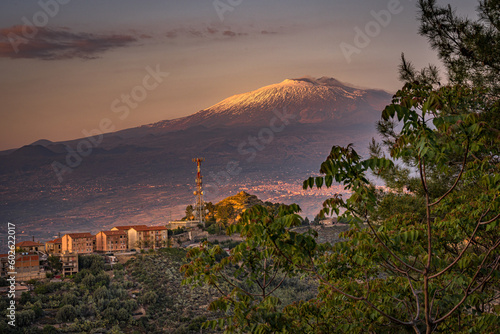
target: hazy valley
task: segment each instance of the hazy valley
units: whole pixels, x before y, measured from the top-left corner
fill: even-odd
[[[331,146],[353,143],[360,152],[365,152],[369,141],[375,134],[375,123],[385,105],[390,102],[390,94],[380,91],[359,89],[343,85],[334,79],[324,78],[316,79],[302,78],[264,87],[255,91],[231,97],[209,108],[183,118],[161,122],[90,138],[58,143],[42,140],[14,151],[4,151],[0,157],[1,220],[19,224],[18,237],[23,240],[32,236],[41,239],[51,238],[56,231],[98,231],[114,224],[166,224],[169,220],[181,218],[186,205],[194,203],[193,192],[196,165],[190,160],[195,157],[205,157],[201,172],[204,176],[205,200],[215,202],[243,190],[256,195],[264,201],[298,203],[302,208],[303,214],[313,218],[328,195],[340,190],[302,191],[302,181],[318,171],[318,167],[328,154]]]

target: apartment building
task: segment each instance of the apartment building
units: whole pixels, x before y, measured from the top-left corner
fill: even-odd
[[[45,243],[45,251],[50,255],[60,255],[62,252],[62,238],[56,238],[56,239],[49,241]]]
[[[127,233],[128,245],[128,249],[131,249],[138,248],[136,244],[137,244],[137,235],[136,230],[133,234],[128,232],[133,228],[147,228],[147,225],[128,225],[126,226],[116,226],[111,229],[111,231],[124,231]]]
[[[62,238],[62,248],[61,246],[62,253],[68,252],[70,253],[75,252],[79,254],[89,254],[94,252],[95,246],[95,236],[90,233],[71,233],[69,234],[65,234]]]
[[[152,226],[148,227],[147,226],[143,227],[134,227],[128,230],[129,243],[129,247],[131,246],[139,248],[158,248],[167,246],[168,236],[168,229],[164,226]],[[130,243],[132,239],[134,242]]]
[[[60,259],[62,264],[62,273],[63,277],[76,274],[79,270],[78,263],[78,253],[76,252],[70,252],[66,251],[60,255]]]
[[[128,233],[123,230],[114,230],[110,231],[102,231],[95,235],[96,241],[96,249],[95,247],[96,252],[118,252],[125,251],[128,246]]]
[[[8,259],[8,254],[0,254],[0,273],[2,277],[6,277],[9,272],[15,272],[16,281],[27,281],[31,279],[39,279],[44,277],[44,272],[40,265],[40,257],[37,253],[23,252],[18,252],[15,256],[15,270],[11,270],[9,266]]]

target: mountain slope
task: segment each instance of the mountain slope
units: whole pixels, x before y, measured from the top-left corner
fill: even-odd
[[[360,122],[371,122],[377,120],[381,109],[391,97],[388,93],[376,90],[363,90],[344,85],[335,79],[323,77],[318,79],[307,78],[293,79],[287,79],[280,83],[266,86],[251,92],[235,95],[224,100],[208,108],[186,117],[158,122],[144,127],[154,131],[173,131],[185,129],[195,126],[213,127],[232,126],[266,126],[275,115],[274,111],[294,116],[287,119],[292,124],[319,123],[333,121],[338,121],[344,124],[356,124]]]

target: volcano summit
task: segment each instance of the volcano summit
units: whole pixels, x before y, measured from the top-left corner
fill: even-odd
[[[362,120],[368,122],[376,121],[379,117],[379,112],[390,98],[388,93],[378,90],[363,90],[344,85],[335,79],[324,77],[317,79],[307,77],[298,79],[287,79],[280,83],[269,85],[253,91],[232,96],[208,108],[186,117],[158,122],[147,126],[148,128],[163,131],[170,131],[181,130],[200,125],[209,128],[227,126],[265,126],[270,120],[272,110],[287,110],[288,114],[295,115],[293,123],[306,124],[327,122],[335,120],[345,124],[358,124]]]

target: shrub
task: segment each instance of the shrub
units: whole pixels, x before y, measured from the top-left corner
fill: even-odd
[[[78,284],[79,283],[81,283],[84,278],[91,273],[89,269],[84,269],[82,270],[81,270],[76,274],[74,278],[74,282]]]
[[[153,291],[149,291],[147,292],[139,298],[139,302],[142,304],[146,304],[147,305],[156,303],[157,299],[157,294]]]
[[[68,305],[72,305],[74,306],[78,304],[78,299],[77,297],[74,293],[70,292],[69,292],[64,294],[61,302],[61,306]]]
[[[92,289],[95,284],[96,284],[96,280],[95,276],[91,273],[89,272],[82,280],[82,285],[86,287],[88,289]]]
[[[79,268],[80,270],[85,269],[90,269],[91,272],[95,275],[100,271],[104,269],[104,260],[102,256],[96,255],[79,255],[78,258],[79,264]]]
[[[75,307],[71,305],[66,305],[61,308],[58,311],[56,315],[56,319],[61,322],[67,322],[73,320],[76,316],[77,318],[77,313]]]
[[[130,313],[124,308],[120,308],[118,312],[117,317],[120,321],[127,321],[129,319],[130,315]]]
[[[32,301],[32,297],[30,293],[28,292],[24,292],[21,294],[20,303],[23,305],[27,304],[27,303]]]
[[[124,264],[118,263],[114,265],[114,268],[115,272],[118,271],[123,270],[124,266],[122,265]]]
[[[110,282],[110,277],[106,273],[102,272],[96,276],[96,284],[100,286],[104,286],[108,287]]]
[[[16,326],[22,327],[29,326],[34,322],[36,316],[34,311],[30,309],[31,310],[27,310],[19,311],[16,314]]]
[[[111,307],[107,307],[102,313],[103,318],[110,321],[112,323],[116,321],[117,320],[118,312],[115,308]]]
[[[38,301],[33,305],[32,310],[34,311],[36,319],[37,318],[43,317],[44,313],[41,301]]]
[[[104,286],[100,286],[93,294],[94,298],[99,299],[108,299],[109,297],[109,293],[108,289]]]

